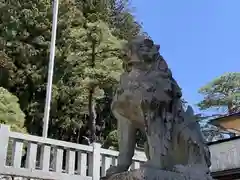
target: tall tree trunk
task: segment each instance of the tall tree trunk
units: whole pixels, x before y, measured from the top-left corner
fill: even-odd
[[[91,137],[91,142],[95,142],[96,140],[96,117],[95,106],[93,100],[94,89],[93,88],[89,90],[88,100],[88,104],[89,118],[90,127]]]
[[[91,142],[95,142],[96,140],[96,118],[95,105],[93,97],[94,93],[94,90],[95,88],[92,84],[89,90],[88,101],[89,120],[90,126]],[[92,58],[91,67],[94,68],[95,66],[95,55],[96,43],[93,39],[92,44],[92,55],[91,60]]]

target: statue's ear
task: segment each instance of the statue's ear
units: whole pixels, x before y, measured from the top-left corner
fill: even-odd
[[[158,52],[160,49],[160,45],[155,45],[157,49]]]
[[[144,39],[144,45],[146,45],[148,47],[152,48],[154,44],[152,40],[148,39]]]
[[[188,115],[194,116],[194,112],[193,108],[189,105],[188,106],[186,112]]]

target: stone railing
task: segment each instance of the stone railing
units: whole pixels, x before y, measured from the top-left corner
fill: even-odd
[[[37,179],[60,180],[64,179],[89,180],[98,180],[106,174],[106,170],[112,165],[116,165],[117,161],[118,152],[112,150],[102,149],[100,144],[94,143],[90,146],[78,144],[46,138],[19,133],[11,132],[9,126],[1,125],[0,128],[0,175],[0,179],[10,179],[19,180],[24,178],[33,179]],[[223,171],[240,167],[240,138],[226,142],[216,143],[209,145],[211,156],[212,165],[211,170],[212,172]],[[145,153],[136,151],[133,159],[133,163],[130,169],[135,169],[139,168],[140,164],[146,161]],[[3,176],[8,177],[8,178],[3,178]],[[17,178],[10,178],[11,177],[19,177]]]
[[[24,177],[34,179],[55,179],[59,180],[66,179],[76,180],[85,179],[99,180],[100,176],[104,176],[107,170],[111,165],[115,165],[117,161],[118,152],[112,150],[102,149],[100,144],[94,143],[90,146],[78,144],[46,138],[13,132],[11,132],[9,127],[5,125],[1,125],[0,132],[0,174],[7,176]],[[133,157],[133,162],[131,169],[139,168],[141,162],[144,162],[146,159],[144,154],[140,152]]]

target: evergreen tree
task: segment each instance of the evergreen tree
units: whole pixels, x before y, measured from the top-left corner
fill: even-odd
[[[211,108],[215,108],[219,110],[223,110],[224,113],[231,114],[240,111],[240,73],[236,72],[237,73],[227,73],[215,79],[200,89],[199,92],[205,97],[202,101],[198,103],[198,106],[203,110]]]
[[[207,141],[212,142],[210,141],[223,139],[225,138],[224,134],[228,134],[227,132],[220,129],[219,128],[207,123],[210,117],[213,118],[219,117],[219,116],[233,113],[238,112],[239,112],[240,108],[240,73],[227,73],[215,79],[200,89],[199,91],[204,97],[204,99],[198,103],[198,105],[201,110],[214,109],[220,111],[218,114],[214,114],[209,116],[204,116],[204,115],[197,117],[200,119],[205,122],[201,124],[201,128],[204,135]]]
[[[127,39],[140,32],[140,26],[136,25],[134,18],[128,10],[116,1],[105,1],[113,4],[105,6],[96,6],[102,1],[94,1],[95,4],[88,4],[89,1],[79,0],[61,0],[59,8],[55,63],[49,129],[49,136],[53,138],[82,143],[84,139],[91,124],[93,135],[95,130],[94,125],[96,119],[96,135],[98,140],[102,141],[116,126],[116,122],[110,112],[110,105],[115,85],[121,72],[121,50],[122,39]],[[36,0],[11,0],[9,1],[0,1],[0,85],[19,98],[19,105],[26,115],[25,125],[29,133],[37,135],[41,135],[42,129],[41,130],[45,102],[49,51],[51,37],[52,7],[51,1],[45,0],[38,1]],[[128,21],[118,18],[126,14],[130,17]],[[89,114],[96,114],[95,118],[89,116]]]
[[[100,21],[93,22],[88,22],[85,24],[85,28],[74,30],[71,35],[75,38],[78,37],[82,43],[76,44],[79,47],[74,50],[78,51],[70,55],[67,59],[68,68],[72,70],[69,77],[73,76],[78,79],[78,83],[74,85],[77,86],[81,89],[81,96],[87,98],[81,102],[87,102],[87,104],[83,104],[84,112],[88,112],[88,119],[90,124],[91,130],[92,140],[95,140],[97,111],[96,113],[96,103],[104,97],[104,90],[112,88],[118,81],[118,79],[122,70],[122,63],[120,58],[121,54],[121,50],[120,52],[122,42],[112,35],[108,27],[104,22]]]
[[[0,123],[9,125],[13,131],[22,132],[26,132],[24,128],[24,125],[25,115],[20,108],[19,104],[18,103],[18,99],[17,97],[13,95],[5,89],[1,87],[0,88]]]

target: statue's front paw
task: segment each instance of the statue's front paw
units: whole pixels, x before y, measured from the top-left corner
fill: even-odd
[[[106,172],[106,176],[110,176],[114,174],[120,173],[126,171],[128,170],[126,169],[129,169],[124,166],[111,166]]]
[[[107,168],[106,175],[107,176],[111,176],[113,174],[117,173],[118,169],[117,166],[111,166],[108,170]]]
[[[187,166],[181,165],[175,165],[173,171],[181,173],[185,173],[197,175],[197,174],[201,175],[199,174],[209,174],[209,172],[210,172],[208,168],[200,164],[194,164],[192,165],[185,165]]]
[[[139,167],[144,168],[148,168],[159,169],[163,169],[163,167],[161,163],[157,161],[151,160],[149,160],[147,161]]]

